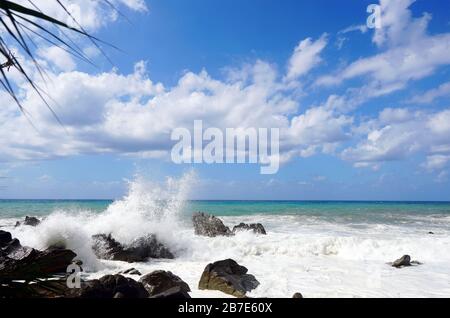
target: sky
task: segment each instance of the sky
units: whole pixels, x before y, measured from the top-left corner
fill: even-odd
[[[0,198],[67,199],[114,199],[125,195],[130,181],[141,177],[159,182],[195,172],[189,199],[297,200],[374,200],[449,201],[450,194],[450,1],[434,0],[344,0],[340,1],[210,0],[113,0],[123,16],[96,1],[80,0],[65,3],[83,27],[100,39],[117,46],[120,50],[105,46],[106,58],[87,40],[77,39],[79,45],[96,66],[90,65],[39,39],[35,53],[50,78],[42,84],[55,102],[54,109],[64,125],[59,124],[34,92],[13,69],[9,74],[32,121],[34,128],[6,93],[0,90]],[[279,128],[281,165],[277,174],[260,175],[260,166],[253,164],[173,164],[170,154],[175,143],[169,136],[176,127],[192,128],[194,120],[203,120],[204,126],[223,129],[231,127]],[[42,11],[62,19],[68,18],[52,0],[40,3]],[[379,29],[367,25],[369,4],[380,5]],[[19,49],[16,53],[37,82],[42,81],[27,57]]]

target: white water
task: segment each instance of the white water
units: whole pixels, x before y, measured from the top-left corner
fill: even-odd
[[[306,297],[450,297],[450,219],[440,218],[440,232],[429,236],[424,228],[397,224],[365,224],[359,227],[328,222],[311,218],[285,215],[260,215],[222,218],[228,226],[243,222],[262,222],[266,228],[268,236],[259,236],[249,232],[242,232],[233,237],[208,238],[195,236],[191,225],[184,222],[182,217],[183,203],[194,175],[188,174],[180,180],[169,180],[162,186],[138,179],[130,184],[129,194],[122,200],[114,202],[103,214],[93,214],[86,211],[56,211],[50,215],[37,227],[6,228],[25,245],[42,249],[54,244],[61,243],[74,250],[83,261],[88,276],[92,278],[134,267],[144,274],[157,269],[170,270],[187,282],[191,288],[193,297],[228,297],[220,292],[198,290],[197,285],[204,267],[211,262],[227,258],[232,258],[249,269],[249,273],[254,274],[261,284],[248,296],[263,297],[291,297],[294,292],[300,292]],[[110,233],[118,240],[125,243],[148,233],[153,233],[178,256],[175,260],[151,260],[146,263],[128,263],[97,260],[91,249],[91,236],[98,233]],[[398,269],[393,268],[386,264],[407,253],[424,265]],[[162,207],[161,198],[168,200]]]

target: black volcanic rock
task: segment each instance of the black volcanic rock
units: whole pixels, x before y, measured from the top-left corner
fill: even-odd
[[[45,278],[60,273],[65,273],[67,268],[72,262],[76,255],[73,251],[66,249],[49,249],[42,251],[37,250],[33,248],[21,246],[20,242],[16,239],[12,239],[10,233],[2,231],[0,234],[0,245],[1,249],[0,260],[0,282],[6,282],[14,280],[33,280],[37,278]],[[8,238],[11,241],[7,242]]]
[[[240,223],[240,224],[233,227],[233,233],[235,233],[238,231],[253,231],[254,233],[259,234],[265,235],[267,234],[265,229],[263,225],[260,223],[254,223],[250,224]]]
[[[9,244],[12,240],[12,236],[10,232],[5,232],[7,231],[0,230],[0,248],[3,248]]]
[[[161,243],[157,240],[155,235],[151,235],[137,239],[128,245],[123,245],[114,239],[111,235],[99,234],[92,237],[94,242],[93,249],[98,258],[131,262],[142,262],[150,258],[162,258],[173,259],[175,255]]]

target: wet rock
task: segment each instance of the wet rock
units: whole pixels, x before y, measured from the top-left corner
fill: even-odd
[[[176,286],[169,289],[161,293],[151,296],[149,297],[151,298],[170,299],[187,299],[191,298],[189,294],[181,287],[180,286]]]
[[[212,237],[221,236],[229,236],[233,234],[228,227],[226,227],[220,219],[214,216],[199,212],[193,214],[192,218],[195,232],[196,235]]]
[[[207,265],[203,273],[199,282],[199,289],[218,290],[236,297],[245,297],[246,293],[256,288],[260,284],[253,275],[247,274],[248,270],[243,266],[241,266],[231,259],[226,260],[219,261]]]
[[[11,282],[7,284],[0,284],[0,293],[1,297],[6,298],[15,298],[13,299],[22,298],[56,298],[67,297],[70,293],[70,289],[67,287],[65,279],[60,279],[56,280],[52,279],[53,280],[41,280],[29,283],[27,282]]]
[[[293,298],[303,298],[303,295],[300,293],[299,292],[295,293],[292,297]]]
[[[120,274],[136,275],[142,276],[141,272],[134,268],[129,268],[131,269],[128,269],[124,271],[119,273]]]
[[[130,278],[127,278],[121,275],[107,275],[98,279],[87,281],[81,283],[81,288],[77,289],[70,289],[64,297],[73,298],[88,298],[92,299],[107,298],[148,298],[148,293],[145,289],[142,284]]]
[[[151,235],[137,239],[128,245],[123,245],[114,239],[111,235],[99,234],[93,236],[94,243],[92,247],[97,257],[104,259],[124,261],[127,262],[141,262],[145,261],[149,258],[160,258],[173,259],[175,255],[161,243],[157,240],[155,235]]]
[[[18,282],[12,282],[8,284],[0,284],[0,296],[6,298],[96,298],[148,298],[148,293],[142,284],[130,278],[126,278],[120,275],[107,275],[99,279],[82,282],[80,288],[68,288],[66,279],[39,280],[35,282],[28,283]]]
[[[39,225],[41,221],[37,218],[36,217],[32,217],[26,216],[24,221],[23,224],[26,225],[31,226],[35,226]]]
[[[233,227],[233,233],[235,233],[238,231],[252,231],[257,234],[267,235],[265,229],[263,225],[259,223],[255,223],[251,224],[240,223],[239,225]]]
[[[428,234],[433,235],[435,233],[431,231],[429,232],[428,233]]]
[[[392,266],[398,268],[407,266],[411,266],[411,257],[409,255],[405,255],[403,256],[392,263]]]
[[[191,291],[187,283],[180,278],[169,271],[158,270],[150,273],[140,278],[139,282],[142,283],[149,293],[151,297],[152,296],[163,293],[175,287],[179,287],[179,288],[182,293],[186,293]]]
[[[122,298],[148,298],[148,293],[142,284],[130,278],[127,278],[121,275],[107,275],[99,279],[100,284],[107,290],[110,291],[113,296],[118,293],[120,293],[124,296]]]
[[[44,251],[39,251],[35,249],[27,247],[19,247],[5,256],[0,261],[0,281],[23,280],[33,280],[37,278],[45,278],[60,273],[65,273],[67,268],[72,262],[76,255],[73,251],[64,249],[60,250],[52,249],[48,249]]]
[[[7,231],[0,230],[0,248],[2,248],[8,244],[12,239],[12,236],[10,232],[5,232]]]
[[[12,238],[10,232],[0,231],[0,282],[6,282],[14,280],[33,280],[37,278],[43,278],[51,276],[58,273],[65,273],[67,268],[72,262],[76,255],[73,251],[66,249],[48,249],[44,251],[40,251],[33,248],[22,246],[18,240]]]

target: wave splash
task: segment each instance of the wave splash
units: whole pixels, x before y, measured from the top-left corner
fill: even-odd
[[[161,184],[147,180],[140,176],[136,176],[134,180],[129,182],[129,189],[126,196],[110,204],[106,210],[101,213],[94,213],[90,211],[79,211],[56,210],[45,218],[41,224],[37,227],[22,226],[11,230],[16,237],[25,245],[40,249],[44,249],[53,246],[63,246],[75,251],[84,264],[84,269],[88,271],[96,271],[104,268],[92,251],[92,235],[103,233],[110,234],[121,243],[129,243],[138,238],[150,234],[156,234],[159,240],[175,252],[185,249],[183,241],[176,237],[179,230],[183,228],[182,218],[183,208],[191,185],[195,180],[195,175],[192,171],[183,175],[180,179],[168,178]]]

